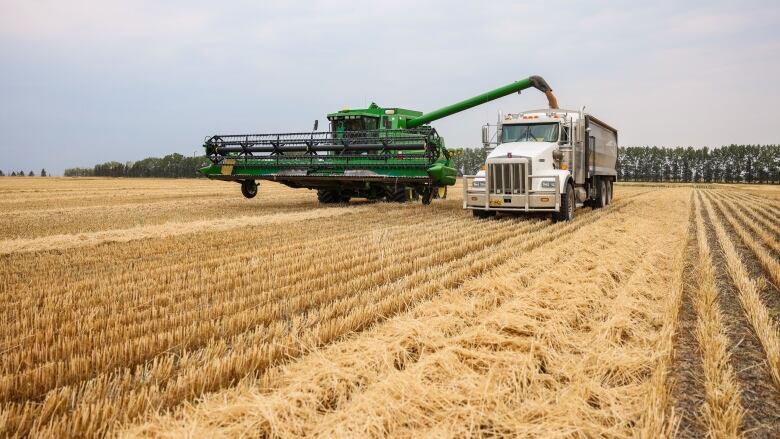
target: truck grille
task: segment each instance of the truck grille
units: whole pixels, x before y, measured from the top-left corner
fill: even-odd
[[[498,163],[496,164],[490,164],[488,168],[488,175],[489,179],[488,186],[490,193],[497,194],[515,194],[524,193],[524,182],[523,167],[521,163]]]

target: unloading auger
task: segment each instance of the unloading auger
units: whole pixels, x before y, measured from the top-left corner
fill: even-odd
[[[550,87],[541,76],[532,76],[425,114],[409,109],[380,107],[373,103],[367,108],[354,110],[347,109],[326,115],[331,125],[329,131],[317,131],[311,132],[237,135],[216,135],[206,139],[204,147],[212,164],[199,170],[210,179],[240,182],[244,197],[253,198],[258,192],[257,180],[269,180],[279,182],[293,188],[317,189],[320,203],[348,202],[353,196],[399,202],[420,198],[424,204],[429,204],[432,198],[446,196],[446,187],[455,184],[457,172],[452,165],[450,152],[445,148],[444,140],[429,123],[501,97],[533,87],[545,93],[551,108],[557,108],[557,103]]]

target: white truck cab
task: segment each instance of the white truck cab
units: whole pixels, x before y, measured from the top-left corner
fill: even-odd
[[[585,113],[584,108],[580,111],[557,109],[534,110],[500,116],[498,124],[483,126],[483,145],[490,150],[482,170],[478,174],[464,176],[464,209],[472,210],[475,216],[483,218],[495,215],[497,211],[512,212],[552,212],[555,220],[572,220],[575,208],[589,202],[596,207],[603,207],[611,202],[612,186],[616,178],[617,130]],[[491,141],[491,128],[495,128],[495,141]]]

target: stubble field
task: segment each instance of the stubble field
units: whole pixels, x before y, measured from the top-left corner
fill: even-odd
[[[258,199],[244,200],[235,184],[195,180],[147,180],[0,178],[0,436],[315,437],[537,437],[636,437],[773,437],[780,429],[780,188],[765,186],[616,185],[614,203],[604,209],[578,208],[574,222],[555,224],[542,217],[506,217],[478,221],[461,208],[460,187],[431,205],[356,202],[320,208],[313,192],[262,183]]]

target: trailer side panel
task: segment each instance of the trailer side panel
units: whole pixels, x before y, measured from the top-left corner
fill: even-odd
[[[586,116],[586,127],[591,130],[586,132],[588,147],[588,156],[587,167],[589,176],[598,175],[616,176],[616,166],[618,142],[617,135],[617,130],[591,116]]]

